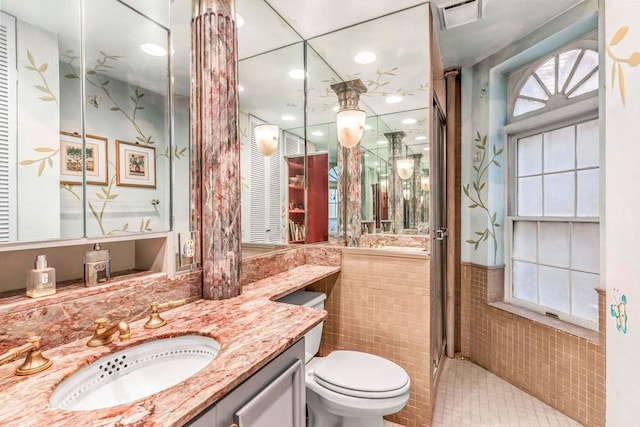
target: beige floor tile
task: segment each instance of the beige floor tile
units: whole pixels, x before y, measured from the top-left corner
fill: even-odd
[[[480,367],[470,362],[456,359],[449,359],[446,363],[440,379],[437,401],[434,410],[434,418],[433,427],[455,427],[464,425],[493,427],[500,426],[510,427],[515,426],[579,426],[580,424]],[[398,427],[392,423],[385,423],[385,427]]]

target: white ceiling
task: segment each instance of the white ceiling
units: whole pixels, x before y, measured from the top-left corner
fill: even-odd
[[[482,19],[472,23],[446,30],[441,29],[438,11],[438,6],[450,4],[453,0],[432,0],[431,3],[437,37],[443,62],[444,68],[469,66],[477,63],[515,41],[521,39],[543,24],[585,0],[484,0],[485,5]]]

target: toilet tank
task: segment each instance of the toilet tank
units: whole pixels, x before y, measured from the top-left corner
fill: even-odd
[[[305,291],[296,291],[277,300],[277,302],[303,306],[318,309],[324,309],[324,302],[326,298],[325,293]],[[323,322],[321,322],[308,332],[305,335],[305,364],[318,353],[319,350],[323,327]]]

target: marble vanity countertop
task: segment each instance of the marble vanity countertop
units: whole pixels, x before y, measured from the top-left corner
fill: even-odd
[[[85,343],[90,337],[51,349],[44,348],[42,352],[54,362],[52,367],[40,373],[24,377],[14,375],[15,369],[22,363],[22,359],[0,367],[0,425],[5,426],[177,426],[183,424],[221,398],[295,342],[327,316],[326,311],[274,302],[271,301],[340,271],[339,267],[304,265],[244,286],[242,296],[222,301],[201,300],[166,312],[162,316],[169,322],[163,328],[147,330],[142,327],[146,319],[131,323],[131,339],[96,348],[88,348]],[[77,412],[49,409],[49,399],[55,388],[62,380],[100,357],[146,341],[185,334],[198,334],[214,338],[221,344],[221,350],[211,364],[195,375],[175,386],[132,403],[98,410]]]

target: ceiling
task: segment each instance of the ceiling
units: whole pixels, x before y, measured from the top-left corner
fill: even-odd
[[[483,0],[483,17],[479,20],[459,27],[443,30],[440,25],[438,7],[451,4],[453,0],[432,0],[431,5],[434,18],[434,24],[442,58],[444,68],[469,66],[477,63],[515,41],[521,39],[543,24],[585,0]]]

